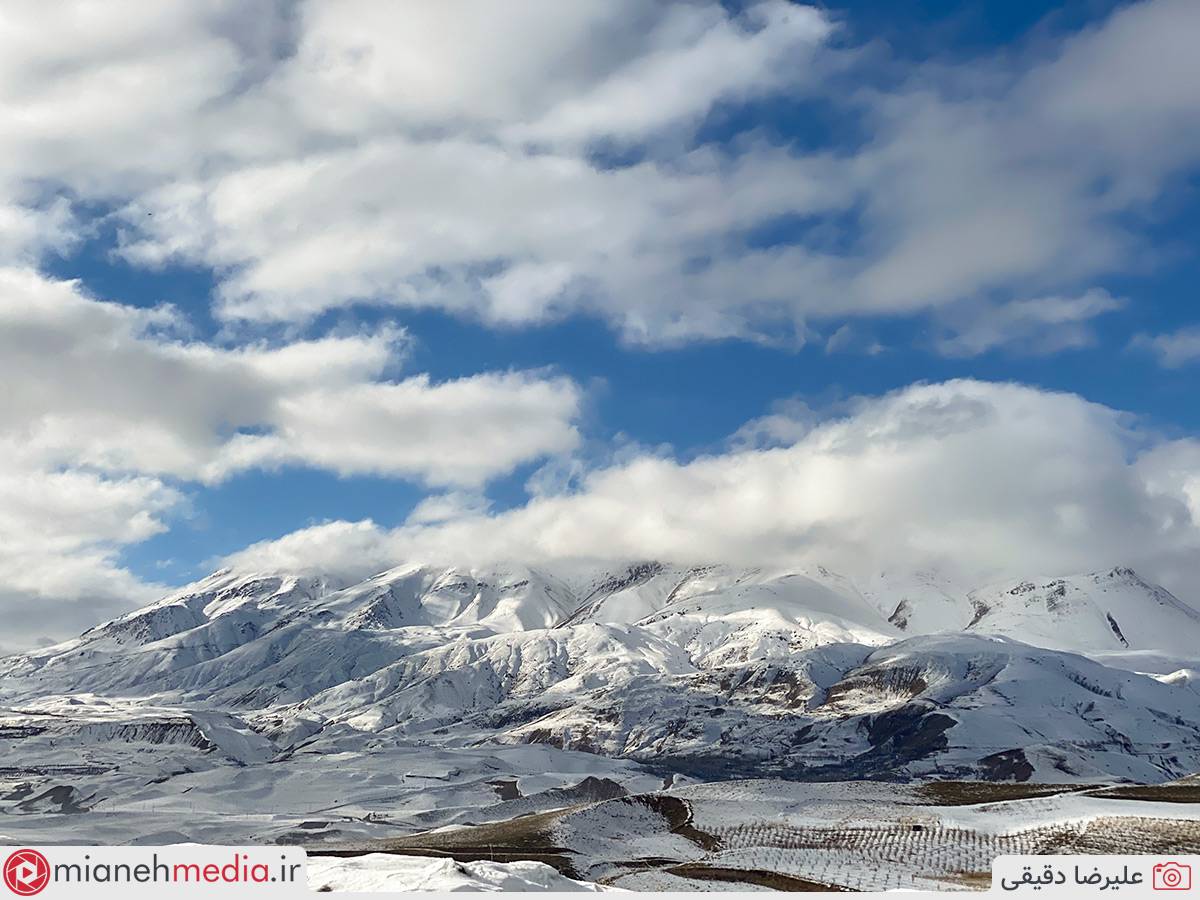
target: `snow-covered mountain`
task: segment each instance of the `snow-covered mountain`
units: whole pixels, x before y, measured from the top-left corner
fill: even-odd
[[[1091,654],[1108,654],[1126,651],[1152,652],[1189,659],[1200,657],[1200,612],[1184,603],[1162,588],[1145,582],[1130,568],[1115,568],[1109,571],[1071,577],[1026,579],[972,591],[968,596],[974,612],[967,631],[1007,636],[1033,644]]]
[[[861,581],[855,588],[896,626],[907,633],[922,634],[960,630],[966,627],[973,616],[973,610],[967,598],[968,590],[940,573],[927,571],[915,573],[887,571]]]
[[[347,587],[325,578],[219,572],[150,606],[91,629],[75,640],[0,662],[0,674],[11,680],[29,676],[34,690],[152,694],[165,693],[245,708],[303,699],[324,688],[363,676],[416,650],[443,645],[448,640],[550,627],[567,617],[574,607],[575,596],[554,578],[524,568],[500,568],[486,572],[405,565]]]
[[[562,632],[588,625],[635,627],[645,641],[661,638],[697,656],[717,655],[749,659],[843,640],[882,645],[902,635],[859,595],[839,592],[803,575],[716,567],[684,568],[638,563],[602,571],[573,567],[560,574],[518,566],[480,570],[403,565],[347,587],[325,578],[219,572],[150,606],[89,630],[78,639],[0,662],[0,674],[34,691],[173,693],[193,699],[250,707],[303,700],[326,688],[360,678],[415,653],[460,642],[552,629]]]
[[[479,570],[407,564],[351,585],[321,576],[223,571],[66,643],[0,661],[0,750],[41,773],[18,793],[22,803],[83,806],[158,777],[230,765],[281,774],[287,760],[322,756],[369,768],[372,754],[465,759],[469,748],[527,748],[627,761],[631,771],[713,778],[773,773],[795,779],[926,778],[1158,782],[1200,771],[1200,694],[1195,684],[1200,612],[1126,569],[1059,579],[1033,579],[967,592],[934,574],[886,574],[859,583],[822,568],[792,571],[636,562],[623,565],[505,566]],[[68,790],[53,772],[80,767]]]

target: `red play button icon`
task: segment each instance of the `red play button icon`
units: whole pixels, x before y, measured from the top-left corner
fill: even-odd
[[[46,857],[38,851],[30,849],[23,849],[12,852],[4,863],[3,876],[5,884],[13,893],[22,896],[32,896],[41,892],[50,881],[51,870]]]

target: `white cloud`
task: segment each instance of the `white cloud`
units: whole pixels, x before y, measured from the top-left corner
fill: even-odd
[[[135,191],[162,178],[174,177],[195,163],[215,106],[249,77],[268,50],[265,41],[255,42],[246,7],[231,0],[164,0],[148,6],[138,0],[115,0],[98,5],[87,0],[73,0],[49,5],[33,0],[5,2],[0,40],[0,188],[14,181],[59,181],[82,196],[93,199]]]
[[[512,129],[517,136],[543,140],[584,142],[598,136],[638,139],[673,122],[697,123],[718,102],[751,98],[805,81],[809,73],[812,53],[833,31],[830,22],[815,9],[780,0],[753,3],[741,16],[732,17],[720,7],[702,4],[667,7],[667,13],[646,38],[644,54],[586,90],[553,106],[538,121]]]
[[[869,302],[894,310],[941,303],[997,289],[1056,290],[1096,274],[1145,265],[1152,255],[1130,223],[1144,216],[1174,178],[1200,164],[1200,100],[1186,87],[1200,77],[1200,65],[1189,37],[1200,24],[1200,7],[1188,0],[1154,0],[1121,7],[1106,20],[1066,39],[1043,61],[1024,56],[956,67],[928,65],[897,90],[876,96],[873,140],[856,161],[864,180],[864,223],[877,242],[872,257],[854,281]]]
[[[68,202],[60,198],[39,208],[24,204],[5,202],[3,190],[0,186],[0,261],[10,260],[28,264],[34,263],[48,252],[65,252],[77,243],[79,239]]]
[[[370,520],[351,522],[338,520],[314,525],[289,534],[277,540],[261,542],[229,557],[225,562],[231,566],[244,569],[297,572],[321,572],[348,580],[359,580],[397,564],[401,559],[394,532],[387,532]]]
[[[934,311],[1030,296],[1073,297],[1106,273],[1152,264],[1136,225],[1172,182],[1200,162],[1200,105],[1189,87],[1200,74],[1187,40],[1200,12],[1187,0],[1154,0],[1118,9],[1109,19],[1057,43],[964,64],[914,66],[888,59],[893,77],[874,91],[855,88],[881,57],[828,44],[832,20],[813,8],[766,0],[735,14],[714,0],[689,4],[536,0],[505,6],[460,0],[433,5],[307,0],[292,11],[211,1],[156,3],[153,16],[129,8],[96,18],[84,6],[19,3],[12,10],[0,99],[0,187],[26,206],[30,185],[60,185],[79,199],[125,204],[124,251],[141,265],[179,259],[215,266],[223,280],[219,313],[231,320],[304,322],[326,309],[359,302],[433,307],[498,323],[523,324],[578,312],[604,316],[631,341],[659,343],[732,336],[766,339],[805,332],[805,321]],[[695,126],[724,104],[777,94],[818,98],[869,137],[859,147],[773,148],[745,136],[718,152],[688,150]],[[635,148],[636,164],[600,169],[585,151],[598,140]],[[785,217],[813,223],[789,243],[763,249],[751,238]],[[1069,345],[1082,335],[1077,323],[1056,323]]]
[[[1200,439],[1179,439],[1156,446],[1141,456],[1137,464],[1139,473],[1152,494],[1164,497],[1182,499],[1183,509],[1176,508],[1172,511],[1195,524],[1200,524]]]
[[[1189,326],[1171,332],[1154,335],[1137,335],[1131,344],[1136,348],[1147,350],[1154,354],[1165,367],[1176,368],[1200,361],[1200,326]]]
[[[10,471],[0,474],[0,531],[5,535],[4,546],[7,553],[18,553],[33,547],[48,547],[64,553],[84,548],[100,541],[127,544],[143,541],[166,529],[159,516],[179,501],[179,495],[156,479],[141,477],[106,479],[93,473],[76,471],[42,473],[36,478],[30,478],[28,472]],[[9,584],[21,579],[9,576],[3,580]]]
[[[731,448],[738,451],[752,450],[792,445],[803,439],[820,421],[820,416],[810,405],[797,397],[773,403],[769,413],[745,423],[734,433],[729,442]]]
[[[950,356],[975,356],[999,347],[1010,347],[1018,352],[1039,355],[1091,346],[1097,341],[1090,322],[1098,316],[1121,309],[1126,302],[1101,289],[1094,289],[1076,297],[1045,297],[984,306],[969,306],[958,313],[961,320],[949,335],[939,342],[940,351]],[[955,314],[948,311],[946,318],[953,322]]]
[[[295,106],[303,122],[320,131],[355,135],[397,127],[463,126],[487,129],[506,122],[534,120],[555,104],[602,79],[637,51],[643,37],[637,32],[655,17],[635,0],[565,3],[554,0],[528,0],[499,7],[484,0],[456,0],[430,5],[380,3],[373,0],[312,0],[299,6],[296,52],[276,70],[266,90],[267,100]]]
[[[794,291],[794,283],[770,284],[762,254],[729,245],[729,233],[799,209],[819,212],[833,200],[822,180],[823,162],[799,163],[778,150],[761,146],[732,162],[699,150],[670,165],[649,161],[620,169],[598,170],[580,158],[449,139],[433,142],[391,138],[272,165],[243,169],[203,185],[173,185],[127,208],[126,219],[139,225],[123,250],[131,259],[156,263],[173,256],[219,265],[233,272],[221,286],[220,315],[235,320],[305,319],[354,298],[402,306],[437,307],[499,323],[524,324],[583,309],[610,318],[632,338],[719,337],[747,332],[744,311],[721,308],[722,297],[744,273],[728,274],[731,266],[761,269],[756,283],[780,300]],[[719,260],[685,276],[688,259]]]
[[[827,18],[815,9],[779,0],[756,0],[734,15],[717,3],[648,4],[630,0],[581,0],[571,3],[531,0],[499,7],[485,0],[451,0],[428,7],[363,0],[310,0],[299,7],[296,52],[281,63],[250,101],[285,108],[308,129],[327,134],[356,135],[429,130],[502,138],[507,142],[579,143],[603,137],[640,139],[678,124],[693,125],[718,101],[756,97],[782,87],[792,88],[806,72],[809,55],[832,31]]]
[[[429,495],[416,504],[406,519],[407,523],[420,525],[441,522],[486,513],[490,507],[490,503],[485,496],[475,492],[454,491],[445,493]]]
[[[268,435],[241,435],[230,440],[206,474],[212,476],[255,465],[295,463],[326,469],[345,475],[368,473],[421,478],[430,483],[477,485],[540,456],[569,451],[579,439],[573,421],[579,410],[581,395],[571,380],[518,372],[472,376],[436,385],[423,374],[397,383],[317,387],[279,398],[273,415],[274,429]]]
[[[684,463],[660,456],[643,456],[586,474],[577,490],[535,497],[521,508],[493,514],[471,509],[454,519],[384,531],[369,523],[329,523],[249,548],[229,561],[250,568],[326,567],[353,577],[401,560],[424,559],[485,562],[499,559],[638,558],[782,564],[820,563],[852,573],[936,567],[970,580],[1084,571],[1119,563],[1133,564],[1185,590],[1199,576],[1200,520],[1194,494],[1200,463],[1191,444],[1168,453],[1120,413],[1077,397],[1014,384],[956,381],[913,387],[856,403],[848,414],[799,429],[793,443],[761,449],[746,447]]]
[[[0,653],[46,638],[59,639],[163,593],[163,586],[144,583],[120,566],[117,555],[123,546],[139,543],[166,529],[165,517],[181,504],[180,494],[157,479],[141,477],[106,478],[90,472],[25,470],[7,461],[0,473],[0,606],[4,611],[5,631],[0,643]]]
[[[404,335],[395,330],[298,342],[274,348],[258,344],[231,348],[168,339],[152,329],[171,322],[171,313],[99,302],[82,295],[76,283],[47,280],[27,270],[0,270],[0,376],[8,386],[5,406],[0,413],[0,442],[12,459],[43,467],[84,465],[112,472],[130,471],[214,482],[243,469],[292,463],[328,469],[343,474],[371,473],[404,476],[433,483],[477,485],[537,457],[571,450],[578,437],[573,423],[582,400],[578,387],[565,378],[534,372],[487,373],[434,384],[424,374],[393,381],[385,378],[403,346]]]

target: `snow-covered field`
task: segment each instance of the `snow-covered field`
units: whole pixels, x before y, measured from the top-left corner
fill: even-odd
[[[826,570],[773,571],[638,563],[622,566],[507,567],[485,571],[406,565],[350,586],[323,577],[223,572],[61,645],[0,661],[0,842],[283,842],[367,850],[434,830],[486,826],[527,835],[499,861],[539,860],[592,881],[654,887],[734,883],[748,869],[806,882],[847,884],[850,870],[904,872],[897,860],[917,860],[903,884],[955,884],[998,851],[1148,835],[1159,841],[1154,824],[1125,829],[1124,820],[1192,822],[1186,804],[1065,794],[950,807],[916,783],[952,779],[1029,785],[1160,784],[1200,772],[1200,612],[1126,569],[966,590],[932,574],[885,574],[859,585]],[[343,864],[343,877],[409,877],[416,870],[380,875],[376,863]],[[612,864],[630,857],[670,861],[631,873]],[[864,874],[856,884],[886,886]]]
[[[993,858],[1002,854],[1069,853],[1193,853],[1200,845],[1200,789],[1186,782],[1157,787],[1154,795],[1142,799],[1112,795],[1110,789],[1047,785],[941,782],[922,786],[853,782],[804,784],[763,779],[695,784],[565,808],[536,815],[388,840],[374,846],[391,852],[448,854],[460,859],[539,857],[579,878],[634,890],[741,885],[791,889],[826,885],[864,890],[907,889],[968,889],[986,886]]]
[[[460,863],[453,860],[374,853],[351,858],[319,857],[309,860],[308,871],[310,888],[317,891],[341,891],[358,892],[381,891],[520,891],[524,892],[571,891],[592,892],[611,889],[566,878],[551,867],[538,862],[517,862],[507,863],[473,862]]]

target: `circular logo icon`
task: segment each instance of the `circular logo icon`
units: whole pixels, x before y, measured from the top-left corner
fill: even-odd
[[[51,872],[50,866],[45,856],[36,850],[22,849],[12,852],[4,863],[3,874],[5,885],[15,894],[28,897],[38,894],[49,884]]]

